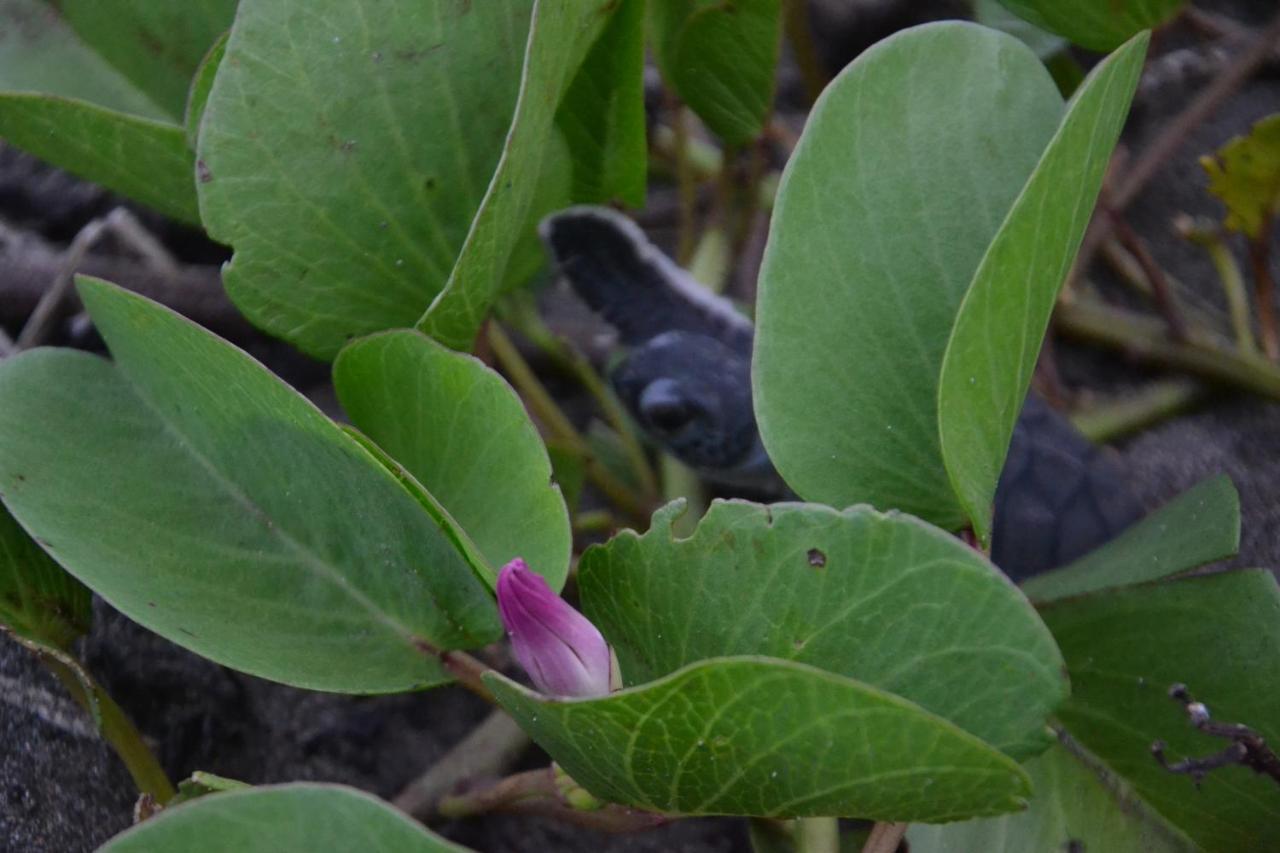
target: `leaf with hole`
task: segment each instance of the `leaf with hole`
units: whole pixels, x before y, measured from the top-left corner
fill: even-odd
[[[306,400],[243,353],[166,309],[104,282],[81,278],[79,292],[116,362],[69,350],[34,350],[0,362],[0,488],[13,514],[59,563],[128,617],[186,648],[237,669],[297,686],[358,693],[406,690],[446,681],[439,663],[421,647],[457,648],[481,646],[500,636],[494,601],[451,542],[393,475]]]
[[[616,649],[625,684],[643,684],[699,660],[720,656],[761,655],[803,663],[839,674],[908,699],[1019,759],[1045,748],[1046,718],[1068,693],[1061,660],[1050,634],[1022,595],[987,560],[955,538],[910,517],[857,507],[840,512],[821,506],[716,501],[689,538],[675,539],[671,525],[684,506],[676,502],[657,512],[646,535],[623,532],[605,545],[588,549],[578,565],[583,610]]]

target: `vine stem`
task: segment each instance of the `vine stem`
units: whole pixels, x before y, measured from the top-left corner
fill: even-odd
[[[904,822],[876,822],[873,827],[869,836],[862,849],[862,853],[895,853],[909,825]]]
[[[498,362],[534,413],[565,446],[583,460],[587,476],[614,504],[637,520],[646,521],[650,515],[642,501],[638,500],[631,490],[597,460],[585,440],[560,408],[499,324],[491,320],[488,324],[487,339]]]
[[[814,41],[806,0],[783,0],[783,21],[785,33],[790,42],[810,103],[816,100],[828,83],[829,79],[818,56]]]
[[[44,665],[56,676],[77,703],[98,721],[101,736],[109,743],[125,765],[140,793],[151,797],[160,804],[165,803],[176,794],[172,783],[138,730],[119,706],[81,666],[71,665],[57,657],[42,652],[39,656]]]
[[[809,817],[795,820],[795,853],[840,853],[840,843],[838,819],[834,817]]]
[[[1277,333],[1274,299],[1275,286],[1270,271],[1270,238],[1272,218],[1269,214],[1264,216],[1259,235],[1249,240],[1249,254],[1253,269],[1255,286],[1254,291],[1263,348],[1266,355],[1270,360],[1275,361],[1280,357],[1280,338]]]
[[[1074,338],[1125,352],[1153,364],[1180,369],[1280,401],[1280,368],[1262,358],[1245,356],[1202,334],[1193,334],[1185,343],[1170,340],[1161,321],[1104,305],[1095,299],[1077,299],[1059,304],[1054,315],[1055,327],[1062,333]]]
[[[438,803],[437,812],[442,818],[457,819],[499,812],[542,816],[600,831],[622,833],[647,830],[665,824],[671,819],[664,815],[608,804],[593,810],[576,809],[566,803],[555,783],[552,768],[548,767],[516,774],[474,791],[443,797]]]
[[[467,781],[503,773],[531,743],[530,739],[503,710],[495,710],[478,726],[396,796],[392,805],[416,818],[425,819],[433,816],[441,799]]]

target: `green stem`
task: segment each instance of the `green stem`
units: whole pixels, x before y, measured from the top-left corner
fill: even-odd
[[[810,818],[800,818],[795,821],[794,846],[796,853],[840,853],[840,844],[838,819],[834,817],[812,817]]]
[[[73,668],[65,662],[47,654],[41,654],[40,658],[44,664],[61,682],[78,704],[98,720],[100,733],[124,763],[140,793],[149,795],[158,803],[163,804],[176,794],[172,784],[140,733],[117,703],[78,665]]]
[[[784,30],[790,42],[810,103],[816,100],[830,80],[818,57],[809,20],[807,0],[783,0]]]
[[[588,478],[616,505],[638,521],[646,521],[650,515],[647,509],[626,486],[595,458],[586,441],[567,418],[510,339],[495,321],[488,324],[488,341],[501,367],[524,398],[532,411],[567,448],[582,459]]]
[[[615,530],[619,526],[616,518],[607,510],[593,510],[579,513],[574,519],[573,528],[575,533],[600,533]]]
[[[585,355],[551,331],[531,306],[510,300],[503,305],[510,310],[506,313],[519,330],[561,370],[574,378],[597,402],[606,420],[620,438],[625,455],[646,499],[654,496],[658,493],[657,480],[647,455],[621,403]]]
[[[1182,379],[1171,379],[1153,383],[1135,394],[1129,395],[1115,401],[1090,407],[1072,414],[1071,421],[1080,432],[1095,443],[1105,443],[1142,430],[1193,407],[1207,396],[1208,390],[1198,382]]]
[[[1243,355],[1202,333],[1192,334],[1188,340],[1179,343],[1168,338],[1165,325],[1154,319],[1107,306],[1093,299],[1079,299],[1059,305],[1054,316],[1056,328],[1064,334],[1083,341],[1115,349],[1157,365],[1179,369],[1280,401],[1280,368],[1262,359]]]
[[[1175,227],[1182,236],[1206,249],[1218,274],[1227,303],[1237,347],[1244,355],[1257,356],[1258,349],[1252,330],[1247,291],[1241,271],[1232,254],[1216,228],[1198,222],[1188,217],[1180,217],[1175,223]]]

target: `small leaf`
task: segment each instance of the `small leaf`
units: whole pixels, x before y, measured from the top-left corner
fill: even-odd
[[[211,235],[236,250],[223,276],[230,296],[256,324],[319,357],[332,358],[351,337],[412,324],[445,284],[503,150],[516,99],[532,0],[460,3],[449,0],[242,0],[206,109],[197,148],[201,163],[200,206]]]
[[[251,788],[247,783],[201,771],[195,771],[189,777],[178,782],[177,787],[177,793],[165,805],[167,809],[208,795]]]
[[[1092,758],[1092,767],[1060,744],[1023,765],[1030,777],[1034,794],[1025,813],[941,826],[912,825],[907,834],[911,853],[952,853],[957,850],[987,853],[1037,853],[1041,851],[1080,851],[1087,853],[1191,853],[1199,849],[1136,797],[1127,787]]]
[[[1208,851],[1256,851],[1272,847],[1280,820],[1280,787],[1273,779],[1238,765],[1213,770],[1199,786],[1187,775],[1172,774],[1157,764],[1151,752],[1152,742],[1162,740],[1171,761],[1218,754],[1229,742],[1195,730],[1180,704],[1168,698],[1169,686],[1182,682],[1219,723],[1242,723],[1260,732],[1270,746],[1280,743],[1280,590],[1269,571],[1231,572],[1100,592],[1047,604],[1041,610],[1066,659],[1074,692],[1058,715],[1072,736],[1136,789],[1141,797]]]
[[[993,502],[997,482],[1058,292],[1070,268],[1090,218],[1111,153],[1123,125],[1141,71],[1149,35],[1144,32],[1096,66],[1070,100],[1062,122],[989,247],[958,310],[941,367],[937,407],[942,456],[952,486],[979,540],[989,543]]]
[[[237,0],[184,0],[180,3],[156,2],[152,0],[115,0],[107,4],[98,0],[47,0],[86,44],[175,120],[182,117],[192,76],[217,37],[230,26],[236,10]]]
[[[403,329],[371,336],[347,346],[334,364],[334,380],[339,399],[355,425],[412,474],[435,497],[485,556],[493,582],[495,569],[520,556],[558,591],[567,576],[572,539],[565,502],[551,479],[551,466],[545,449],[519,398],[501,377],[477,359],[447,349],[419,333]]]
[[[417,328],[454,349],[469,350],[480,326],[508,279],[508,269],[520,235],[533,236],[533,224],[566,200],[545,192],[544,166],[555,131],[555,114],[547,105],[559,104],[582,61],[618,6],[618,0],[536,0],[519,94],[502,154],[447,283],[417,323]]]
[[[0,503],[0,626],[35,643],[66,651],[75,639],[87,632],[91,622],[91,596],[88,590],[60,567],[36,544]]]
[[[1280,209],[1280,113],[1255,122],[1248,135],[1232,138],[1214,154],[1201,158],[1201,163],[1209,178],[1209,190],[1225,204],[1228,210],[1224,223],[1226,228],[1243,233],[1254,239],[1261,237],[1267,223]]]
[[[472,647],[496,640],[500,630],[493,600],[447,537],[390,473],[311,404],[243,353],[159,305],[103,282],[80,279],[80,295],[115,357],[115,366],[87,354],[63,350],[35,350],[0,362],[0,490],[14,515],[61,564],[126,615],[170,640],[228,666],[293,685],[346,692],[390,692],[440,683],[447,678],[422,643],[441,648]]]
[[[223,33],[213,44],[194,73],[187,98],[183,123],[188,145],[194,151],[197,144],[200,126],[216,74],[224,55],[229,33]]]
[[[999,0],[974,0],[974,20],[982,25],[1005,32],[1017,38],[1033,50],[1042,61],[1046,61],[1066,48],[1067,44],[1065,39],[1042,29],[1015,15],[1003,6]]]
[[[800,662],[852,678],[908,699],[1020,759],[1044,748],[1045,718],[1068,694],[1061,659],[1048,632],[1024,598],[987,560],[952,536],[909,517],[856,507],[840,512],[821,506],[715,501],[690,538],[675,539],[671,523],[684,506],[675,503],[656,513],[649,531],[642,537],[628,531],[584,553],[578,569],[583,610],[614,646],[626,685],[645,683],[703,658],[740,655],[761,655]]]
[[[772,106],[781,34],[781,0],[655,0],[651,7],[656,55],[664,76],[684,100],[715,132],[731,145],[743,144],[760,133]]]
[[[1020,809],[1029,791],[1024,773],[1012,760],[961,730],[906,701],[863,684],[804,665],[769,658],[739,657],[700,661],[659,680],[598,699],[570,701],[549,700],[493,672],[484,678],[503,706],[575,781],[602,799],[648,809],[686,814],[729,814],[772,817],[838,815],[884,820],[943,821]]]
[[[222,793],[170,808],[119,835],[100,848],[100,853],[167,853],[198,850],[202,853],[282,853],[295,851],[313,853],[465,853],[467,849],[442,839],[389,805],[364,792],[342,786],[298,783]]]
[[[1062,98],[1035,54],[1013,37],[968,23],[944,22],[903,31],[866,50],[820,96],[781,181],[761,273],[753,370],[755,410],[766,449],[785,481],[803,498],[842,507],[861,502],[903,510],[950,530],[963,525],[965,516],[950,486],[939,447],[937,390],[944,351],[961,301],[987,249],[1055,131],[1062,116]]]
[[[1234,555],[1238,549],[1240,534],[1239,497],[1229,477],[1222,475],[1203,481],[1135,524],[1115,539],[1067,566],[1031,578],[1022,584],[1023,593],[1037,602],[1046,602],[1103,589],[1151,581]]]
[[[89,103],[49,95],[0,93],[0,138],[78,176],[102,185],[180,221],[198,225],[200,218],[196,203],[194,161],[181,127],[107,109]]]
[[[636,208],[645,206],[647,156],[644,99],[644,0],[623,0],[583,62],[557,110],[556,124],[567,140],[572,162],[572,200],[581,203],[607,203],[615,200]]]
[[[1042,29],[1058,34],[1081,46],[1097,51],[1107,51],[1116,48],[1143,30],[1152,29],[1169,20],[1185,5],[1186,0],[1075,0],[1067,4],[1060,0],[998,0],[1005,6],[1020,17]]]

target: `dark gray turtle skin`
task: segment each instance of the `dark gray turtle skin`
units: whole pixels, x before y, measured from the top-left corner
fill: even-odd
[[[785,488],[763,449],[752,408],[750,372],[753,326],[731,303],[709,292],[656,248],[633,222],[613,210],[597,207],[574,207],[548,217],[539,230],[559,273],[592,309],[615,329],[626,352],[609,377],[632,416],[649,438],[713,482],[762,494],[785,494]],[[1116,455],[1091,443],[1040,398],[1030,395],[1019,417],[996,493],[992,559],[1015,581],[1066,564],[1111,539],[1144,514]]]

